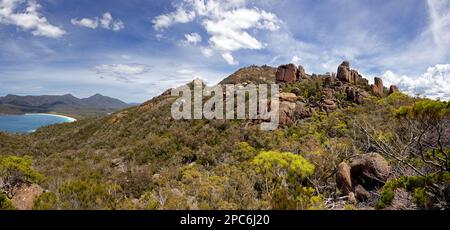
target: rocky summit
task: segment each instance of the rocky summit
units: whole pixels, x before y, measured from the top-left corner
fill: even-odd
[[[280,125],[290,124],[299,119],[309,118],[316,111],[321,111],[328,114],[333,112],[340,108],[347,107],[351,103],[362,104],[372,96],[379,97],[384,97],[387,90],[383,85],[383,81],[380,77],[375,77],[373,85],[369,85],[369,81],[359,74],[357,70],[351,69],[349,61],[344,61],[337,69],[337,74],[325,75],[319,75],[315,74],[309,75],[305,73],[305,69],[301,66],[297,66],[293,64],[288,64],[279,66],[276,72],[276,82],[282,84],[285,90],[289,88],[290,92],[286,92],[281,95],[280,120]],[[316,92],[316,98],[310,96],[305,98],[300,89],[303,85],[316,84],[318,92]],[[391,86],[391,94],[399,91],[397,86]],[[297,98],[292,96],[288,97],[286,93],[297,94]]]

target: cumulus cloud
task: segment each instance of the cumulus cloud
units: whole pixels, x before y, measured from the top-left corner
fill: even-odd
[[[183,7],[184,6],[179,6],[174,12],[167,14],[160,15],[153,19],[153,25],[154,29],[160,31],[165,29],[177,23],[185,23],[193,21],[195,18],[195,12],[190,11],[190,12],[186,11]]]
[[[101,20],[101,22],[102,28],[106,29],[110,29],[114,31],[119,31],[125,28],[123,21],[119,20],[114,20],[110,12],[106,12]]]
[[[387,85],[394,84],[398,86],[401,90],[411,95],[419,95],[434,99],[441,98],[439,99],[450,100],[450,64],[439,64],[433,67],[429,67],[426,72],[419,76],[408,76],[406,75],[400,76],[391,71],[387,71],[381,76]]]
[[[291,63],[298,65],[302,64],[301,63],[301,59],[297,56],[293,56],[291,60]]]
[[[80,20],[73,18],[72,20],[71,18],[71,23],[74,25],[85,27],[93,29],[96,29],[98,27],[99,23],[97,18],[95,19],[84,18]]]
[[[259,50],[264,48],[265,44],[258,40],[250,31],[261,30],[275,31],[279,29],[280,20],[275,14],[256,8],[246,8],[246,0],[225,0],[221,1],[215,0],[185,0],[175,6],[176,11],[158,16],[153,21],[153,26],[155,30],[160,31],[179,23],[186,23],[195,21],[196,19],[209,35],[209,50],[201,48],[202,53],[206,56],[212,56],[210,50],[218,51],[226,62],[234,66],[237,62],[231,53],[243,49]]]
[[[107,76],[112,77],[113,77],[119,80],[129,81],[133,81],[138,76],[148,72],[151,69],[150,66],[141,64],[102,64],[104,65],[99,65],[95,67],[95,72],[103,77]]]
[[[233,65],[237,65],[238,63],[230,53],[223,53],[222,56],[226,61],[228,64]]]
[[[25,30],[30,31],[35,36],[42,36],[52,38],[59,38],[63,36],[66,32],[62,28],[55,26],[51,24],[47,21],[46,17],[42,16],[40,12],[41,5],[36,2],[31,0],[27,1],[23,0],[0,0],[0,24],[14,25]]]
[[[202,41],[202,37],[197,33],[193,33],[189,34],[186,34],[185,37],[186,40],[184,40],[188,43],[196,44]]]
[[[96,29],[99,25],[104,29],[116,31],[119,31],[125,28],[125,24],[120,20],[114,20],[111,13],[107,12],[103,14],[102,18],[100,18],[96,17],[92,19],[90,18],[84,18],[79,20],[75,18],[71,19],[71,23],[74,25],[85,27],[92,29]]]

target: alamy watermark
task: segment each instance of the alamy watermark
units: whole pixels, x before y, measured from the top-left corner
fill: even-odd
[[[183,119],[188,120],[195,119],[224,120],[222,119],[231,120],[237,119],[242,120],[261,120],[261,130],[276,130],[279,125],[279,86],[276,84],[262,84],[256,85],[252,84],[240,85],[225,84],[227,85],[205,86],[201,80],[195,80],[192,88],[187,85],[172,89],[171,94],[173,96],[179,97],[172,105],[171,112],[172,116],[175,120],[179,120]]]

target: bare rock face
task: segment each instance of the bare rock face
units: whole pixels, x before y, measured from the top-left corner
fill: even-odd
[[[358,104],[363,104],[365,100],[369,97],[369,94],[365,91],[358,88],[349,86],[346,89],[347,100],[350,101],[354,102]]]
[[[343,161],[338,167],[336,175],[336,187],[346,195],[353,193],[359,201],[365,201],[369,199],[371,195],[368,191],[382,187],[388,179],[390,172],[390,167],[387,161],[382,156],[377,153],[370,153],[358,157],[353,160],[350,165],[349,165]]]
[[[297,102],[294,114],[295,119],[302,119],[311,117],[313,115],[315,111],[313,108],[307,107],[305,103],[299,102]]]
[[[297,79],[306,79],[308,78],[306,74],[305,70],[303,66],[299,65],[297,73]]]
[[[298,71],[297,67],[293,64],[289,64],[287,65],[283,65],[279,67],[276,73],[276,82],[279,83],[286,83],[290,84],[295,82],[297,79],[297,71]]]
[[[339,189],[345,194],[343,195],[348,195],[352,190],[351,171],[350,167],[347,163],[343,162],[338,166],[336,177],[336,182],[338,189]]]
[[[282,100],[280,102],[279,113],[280,113],[279,120],[280,126],[289,125],[293,123],[297,120],[303,119],[311,117],[314,113],[315,112],[314,108],[312,108],[308,107],[305,103],[298,101],[292,101]]]
[[[331,100],[335,99],[335,90],[334,90],[330,88],[324,88],[322,91],[322,100],[326,100],[327,99]]]
[[[365,201],[369,199],[371,195],[370,194],[363,186],[359,185],[358,184],[355,188],[355,193],[357,200],[361,202]]]
[[[297,101],[297,95],[293,93],[280,93],[279,96],[281,101],[286,101],[293,102]]]
[[[384,95],[384,91],[383,80],[381,78],[375,77],[375,85],[374,83],[371,87],[372,91],[372,94],[379,97],[383,97]]]
[[[382,156],[377,153],[369,153],[361,156],[353,160],[350,166],[351,170],[351,176],[353,185],[362,185],[366,189],[370,190],[381,187],[387,180],[389,176],[390,172],[390,167],[388,163]]]
[[[338,106],[335,101],[328,99],[324,99],[326,100],[322,100],[321,105],[322,110],[326,112],[326,113],[330,113],[334,111],[338,108]]]
[[[350,64],[348,61],[344,61],[338,68],[337,73],[337,77],[340,81],[353,84],[364,85],[368,85],[368,80],[364,78],[363,77],[358,71],[350,69]]]
[[[14,192],[14,195],[11,201],[14,207],[19,210],[31,210],[33,206],[35,199],[42,195],[44,191],[40,186],[36,184],[26,185],[24,184]]]
[[[279,119],[280,125],[285,125],[292,124],[294,121],[294,112],[296,108],[296,103],[293,102],[283,101],[281,103],[280,101],[279,112],[280,114]]]
[[[348,61],[344,61],[338,68],[337,73],[337,78],[342,81],[346,82],[350,82],[350,63]]]
[[[395,85],[391,85],[389,91],[389,95],[394,93],[399,92],[399,90],[397,86]]]
[[[322,91],[322,95],[320,105],[322,110],[326,112],[326,113],[330,113],[334,111],[338,108],[338,104],[337,104],[335,96],[335,92],[333,89],[329,88],[324,88]]]

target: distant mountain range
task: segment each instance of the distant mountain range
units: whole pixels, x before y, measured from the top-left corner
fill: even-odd
[[[79,117],[94,116],[106,114],[122,109],[133,106],[132,104],[128,104],[120,100],[98,94],[96,94],[90,97],[81,99],[69,94],[59,96],[53,95],[31,96],[19,96],[10,94],[4,97],[0,97],[0,114],[12,114],[35,113],[60,113]]]

